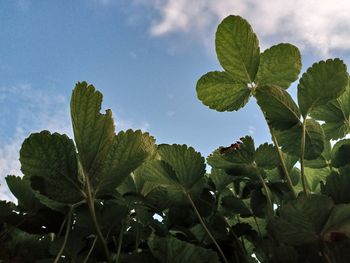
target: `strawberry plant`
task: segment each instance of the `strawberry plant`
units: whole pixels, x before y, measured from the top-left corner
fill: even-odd
[[[44,131],[32,134],[23,142],[20,152],[21,170],[25,176],[8,175],[5,181],[18,202],[0,201],[0,262],[136,262],[250,263],[254,262],[295,263],[313,262],[340,263],[350,262],[350,140],[343,138],[350,132],[350,96],[349,77],[345,64],[338,58],[315,63],[299,77],[301,69],[301,55],[297,47],[284,43],[276,45],[261,52],[258,39],[248,22],[239,16],[229,16],[222,21],[216,32],[216,52],[223,71],[208,72],[198,80],[196,89],[199,100],[205,105],[217,111],[236,111],[245,106],[249,99],[255,99],[263,114],[271,134],[271,142],[256,146],[252,137],[245,136],[228,146],[220,146],[206,159],[191,147],[184,145],[156,145],[154,138],[147,133],[131,130],[115,132],[115,125],[110,109],[101,114],[102,94],[86,82],[76,83],[71,100],[71,115],[74,140],[65,135]],[[296,103],[287,89],[298,79]],[[206,163],[212,167],[206,170]]]

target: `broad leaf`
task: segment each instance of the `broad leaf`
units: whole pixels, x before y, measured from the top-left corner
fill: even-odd
[[[276,147],[271,144],[265,143],[259,146],[256,150],[255,159],[255,161],[258,166],[259,167],[267,169],[272,169],[276,167],[279,163],[279,161]]]
[[[331,242],[336,242],[342,240],[344,240],[350,238],[350,204],[339,204],[334,207],[328,219],[327,223],[326,223],[322,232],[322,237],[324,241]]]
[[[344,139],[342,140],[337,142],[334,146],[332,150],[332,158],[331,163],[333,167],[339,168],[350,164],[350,139]]]
[[[280,208],[280,217],[275,219],[269,224],[268,228],[280,242],[286,243],[290,245],[300,245],[312,243],[317,243],[319,239],[319,235],[324,225],[325,224],[333,206],[332,200],[325,196],[317,195],[311,195],[307,197],[303,195],[298,197],[297,199],[289,202]]]
[[[211,172],[209,175],[209,177],[214,184],[215,185],[215,189],[220,192],[226,188],[226,186],[233,182],[232,177],[227,174],[223,169],[220,169],[212,168]]]
[[[128,130],[120,132],[116,135],[110,148],[109,152],[104,161],[100,176],[99,177],[99,181],[96,187],[96,191],[100,194],[106,193],[114,191],[116,187],[122,183],[128,175],[132,172],[144,162],[154,156],[156,149],[154,138],[147,133],[143,133],[139,130],[136,131]]]
[[[239,16],[232,16],[232,15],[225,18],[218,27],[216,34],[216,52],[221,65],[225,70],[231,74],[234,79],[247,83],[253,82],[259,65],[259,57],[260,55],[259,42],[256,36],[248,22]]]
[[[226,195],[228,196],[224,196],[221,200],[221,205],[229,215],[239,215],[243,217],[247,217],[252,215],[252,213],[248,207],[244,202],[243,200],[236,197],[232,195]]]
[[[212,250],[203,248],[184,241],[182,241],[170,236],[163,238],[154,235],[149,238],[148,244],[154,256],[162,263],[181,263],[185,262],[202,263],[218,263],[220,262],[217,254]]]
[[[311,192],[315,193],[319,193],[322,182],[325,182],[327,177],[331,174],[331,170],[329,167],[325,167],[320,169],[314,169],[306,167],[305,168],[305,175],[307,187]],[[300,180],[299,187],[300,191],[302,191],[302,185]]]
[[[336,204],[343,203],[349,203],[350,201],[350,175],[347,173],[341,173],[333,172],[325,179],[325,184],[321,184],[321,190],[322,194],[330,196],[334,201]]]
[[[261,54],[259,67],[255,82],[256,82],[258,86],[271,85],[276,85],[282,88],[288,88],[292,82],[298,79],[302,64],[301,63],[301,56],[300,52],[298,48],[290,44],[283,43],[273,46],[266,50]]]
[[[102,94],[91,85],[89,85],[85,82],[78,82],[73,91],[71,99],[71,114],[74,136],[76,145],[79,155],[79,159],[82,165],[84,171],[84,175],[89,177],[89,178],[93,183],[99,181],[98,176],[101,171],[104,162],[108,155],[110,148],[113,143],[115,135],[114,130],[114,123],[111,110],[107,110],[105,114],[100,113],[102,101]]]
[[[57,133],[52,134],[47,131],[43,131],[40,133],[35,133],[30,135],[24,142],[20,151],[20,155],[21,169],[24,174],[30,178],[33,185],[33,180],[40,182],[35,189],[40,191],[44,195],[54,200],[59,202],[72,204],[81,201],[83,198],[82,194],[83,184],[82,179],[78,176],[76,154],[73,142],[65,135],[61,135]]]
[[[215,71],[216,72],[210,72],[204,75],[198,80],[196,88],[198,97],[202,102],[205,105],[212,109],[219,111],[234,111],[239,109],[243,107],[248,101],[251,94],[251,89],[248,88],[246,84],[239,81],[233,79],[228,73]]]
[[[322,153],[317,159],[311,160],[305,160],[304,165],[307,167],[315,169],[320,169],[329,166],[331,157],[331,145],[330,141],[326,140],[325,141],[324,149]]]
[[[319,123],[311,119],[306,120],[305,145],[305,159],[311,160],[319,157],[322,153],[324,148],[324,144],[325,138],[324,133]],[[282,147],[282,150],[292,155],[300,156],[301,145],[302,131],[302,126],[298,125],[288,130],[282,132],[276,133],[278,141]]]
[[[340,97],[335,100],[331,101],[325,105],[320,106],[316,108],[311,114],[312,117],[318,120],[324,121],[325,122],[322,126],[326,135],[327,139],[332,139],[336,140],[337,139],[342,138],[347,135],[350,131],[350,87],[348,86],[346,90]]]
[[[197,195],[201,193],[205,181],[204,177],[205,173],[205,162],[203,157],[191,147],[187,147],[186,145],[161,145],[158,150],[158,153],[162,160],[154,160],[145,164],[143,168],[144,179],[149,182],[154,183],[154,186],[162,186],[167,188],[169,197],[174,202],[183,202],[184,193],[189,193],[193,195]]]
[[[330,60],[318,62],[314,64],[303,74],[298,87],[298,101],[301,112],[304,118],[309,114],[317,107],[325,104],[337,98],[344,92],[348,82],[348,76],[346,66],[341,60],[338,59]]]
[[[29,178],[27,177],[22,178],[17,176],[7,176],[6,179],[7,184],[13,195],[17,198],[19,207],[25,208],[24,209],[29,212],[32,212],[40,208],[40,204],[35,196],[31,187],[31,184]]]
[[[269,125],[273,128],[277,130],[287,130],[300,123],[300,112],[297,106],[290,95],[286,91],[279,87],[275,86],[264,86],[256,89],[256,95],[257,102],[262,110]]]

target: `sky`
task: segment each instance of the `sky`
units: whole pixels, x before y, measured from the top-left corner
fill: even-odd
[[[84,80],[93,85],[104,94],[103,110],[112,109],[117,131],[128,129],[142,129],[155,137],[158,143],[169,143],[188,144],[206,156],[220,146],[227,146],[246,135],[253,136],[257,145],[270,140],[266,124],[254,100],[250,101],[246,107],[237,112],[218,113],[207,108],[197,99],[195,90],[196,82],[207,71],[222,70],[215,55],[214,36],[217,25],[228,14],[240,15],[250,22],[259,38],[262,50],[282,42],[294,43],[301,49],[303,56],[303,72],[314,62],[328,58],[340,57],[350,66],[350,2],[346,0],[288,0],[138,0],[0,0],[0,199],[12,199],[4,180],[8,174],[20,175],[19,150],[24,139],[31,133],[46,130],[72,135],[69,111],[70,96],[76,82]],[[296,83],[289,89],[295,98]]]

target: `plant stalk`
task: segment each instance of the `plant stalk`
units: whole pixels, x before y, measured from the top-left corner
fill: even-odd
[[[95,208],[94,198],[92,195],[92,190],[90,184],[89,179],[86,180],[87,190],[87,202],[92,220],[95,228],[96,233],[102,244],[105,254],[106,258],[108,263],[112,263],[111,262],[109,251],[107,245],[107,244],[102,233],[99,225],[97,220]]]
[[[54,261],[54,263],[58,263],[63,253],[67,243],[69,235],[71,228],[72,219],[73,213],[73,209],[74,208],[70,207],[69,212],[67,216],[67,221],[65,234],[63,243],[58,254],[57,255]]]
[[[222,250],[212,234],[211,233],[207,227],[200,214],[189,193],[185,192],[185,194],[189,201],[191,205],[201,224],[208,235],[218,250],[218,251],[224,262],[224,263],[228,263],[228,261],[225,256]]]
[[[94,239],[94,240],[90,249],[89,250],[88,254],[87,254],[86,258],[85,258],[83,263],[87,263],[90,256],[95,246],[96,242],[98,238],[97,235]]]
[[[274,214],[273,208],[273,204],[271,198],[269,189],[265,182],[265,181],[261,175],[258,169],[256,167],[258,177],[259,177],[260,182],[261,182],[264,189],[266,193],[267,204],[268,208],[267,209],[268,216],[269,218],[273,218]]]
[[[121,255],[121,250],[123,239],[124,230],[125,226],[124,225],[126,224],[122,223],[122,226],[119,234],[118,241],[117,252],[116,259],[116,263],[119,263],[120,253]]]
[[[300,157],[300,161],[301,175],[303,191],[304,192],[307,197],[309,195],[306,183],[305,170],[304,164],[305,146],[305,142],[306,124],[306,119],[304,119],[302,125],[302,135],[301,142]]]
[[[297,199],[297,194],[295,190],[292,182],[287,167],[283,158],[281,150],[278,143],[277,139],[274,134],[271,128],[269,126],[270,130],[270,134],[271,132],[273,142],[276,148],[281,165],[284,173],[287,184],[295,199],[296,197]]]

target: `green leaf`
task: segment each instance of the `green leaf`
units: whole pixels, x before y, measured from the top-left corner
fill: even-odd
[[[202,102],[205,105],[212,109],[219,111],[235,111],[243,107],[248,101],[251,94],[251,89],[248,88],[246,84],[236,80],[235,81],[229,73],[223,72],[213,71],[215,72],[210,72],[204,75],[198,80],[196,88],[198,97]]]
[[[40,208],[40,204],[35,196],[31,187],[30,181],[28,177],[20,178],[22,177],[14,176],[7,176],[6,179],[7,184],[13,195],[17,198],[19,207],[23,207],[26,211],[31,212],[36,210]]]
[[[300,72],[302,64],[301,63],[301,56],[300,52],[298,48],[290,44],[283,43],[273,46],[266,50],[261,54],[259,67],[255,82],[256,82],[258,86],[271,85],[276,85],[282,88],[288,88],[292,82],[296,81]]]
[[[311,160],[305,160],[304,163],[305,166],[310,168],[317,169],[325,168],[325,167],[329,166],[331,157],[331,145],[330,141],[326,140],[325,141],[324,149],[322,153],[317,159]]]
[[[209,178],[211,179],[215,186],[215,189],[220,192],[226,188],[226,186],[233,182],[232,177],[227,174],[224,170],[220,169],[212,168],[210,175],[209,173]]]
[[[324,144],[325,138],[324,133],[319,123],[311,119],[306,120],[305,145],[305,159],[310,160],[318,158],[322,153],[324,148]],[[302,126],[298,125],[288,130],[281,132],[276,132],[276,136],[281,146],[283,151],[288,153],[292,155],[298,156],[300,155],[302,132]]]
[[[41,131],[43,132],[31,134],[24,142],[20,151],[20,155],[21,169],[25,176],[30,177],[33,186],[33,180],[40,181],[40,185],[36,183],[37,188],[33,189],[39,190],[42,194],[58,202],[74,204],[82,200],[83,181],[78,177],[76,154],[74,144],[66,135],[61,135],[57,133],[52,134],[47,131]]]
[[[192,147],[188,147],[185,145],[164,145],[159,145],[158,153],[162,160],[169,164],[175,172],[179,183],[186,189],[190,189],[200,180],[204,177],[205,171],[205,160],[200,153],[195,151]]]
[[[350,106],[349,108],[350,102],[350,89],[349,84],[344,92],[341,96],[335,100],[329,102],[325,105],[320,106],[316,108],[311,114],[312,117],[318,120],[326,122],[321,126],[324,130],[327,139],[332,139],[334,140],[342,138],[347,135],[350,131]]]
[[[254,162],[255,158],[255,147],[253,139],[249,136],[244,136],[246,137],[241,138],[241,143],[239,142],[228,147],[221,147],[213,152],[208,158],[208,163],[212,166],[216,168],[223,169],[229,169],[234,167],[238,165],[250,165]]]
[[[255,159],[255,161],[259,168],[272,169],[279,165],[279,161],[276,147],[272,144],[264,143],[259,146],[256,150]]]
[[[319,169],[314,169],[306,167],[305,168],[305,176],[307,185],[309,190],[314,193],[319,193],[320,191],[321,183],[326,181],[326,179],[331,173],[331,169],[328,167],[323,168]],[[301,181],[299,187],[300,187],[300,191],[302,191],[302,188]]]
[[[340,240],[344,240],[350,238],[350,204],[340,204],[335,206],[334,206],[326,224],[325,225],[321,235],[322,235],[322,239],[327,242],[336,242]]]
[[[325,224],[333,206],[332,200],[325,196],[317,195],[311,195],[307,197],[303,195],[294,200],[293,200],[282,206],[280,210],[280,217],[273,220],[269,223],[268,230],[280,241],[292,245],[300,245],[313,243],[317,243],[319,239],[319,235],[324,225]]]
[[[154,256],[162,263],[181,263],[185,262],[202,263],[218,263],[220,262],[216,253],[212,250],[203,248],[184,241],[182,241],[170,236],[163,238],[154,235],[149,238],[148,244]]]
[[[295,103],[290,95],[286,91],[279,87],[275,86],[263,86],[256,89],[256,96],[257,102],[264,114],[269,126],[277,130],[287,130],[300,123],[300,112],[298,107]]]
[[[156,150],[155,142],[154,138],[147,133],[143,133],[139,130],[136,131],[129,130],[120,132],[116,135],[110,148],[110,150],[105,160],[99,177],[99,181],[96,187],[96,191],[101,195],[109,192],[113,192],[117,186],[121,184],[129,174],[137,168],[144,162],[150,159],[155,154]]]
[[[331,163],[333,167],[339,168],[347,165],[350,164],[350,156],[349,158],[350,150],[350,140],[348,139],[343,139],[345,140],[338,141],[334,146],[332,150],[332,158]]]
[[[254,81],[256,73],[258,69],[259,63],[260,52],[258,39],[248,22],[239,16],[232,16],[232,15],[225,18],[218,27],[216,34],[216,51],[220,64],[227,72],[231,74],[234,79],[247,83],[250,83]]]
[[[82,165],[84,171],[84,175],[89,177],[93,185],[98,181],[98,176],[107,157],[114,140],[115,135],[114,130],[114,123],[111,110],[107,110],[105,114],[100,113],[102,101],[102,94],[91,85],[89,85],[85,82],[78,82],[73,91],[71,99],[71,114],[74,136],[76,145],[79,155],[79,159]]]
[[[329,196],[333,199],[336,204],[343,203],[350,203],[350,175],[347,173],[340,172],[340,174],[336,172],[332,172],[325,180],[325,184],[321,184],[321,190],[322,194]]]
[[[221,206],[230,214],[238,214],[243,217],[247,217],[252,215],[252,213],[245,203],[240,199],[232,195],[226,195],[228,196],[224,196],[221,200]]]
[[[321,106],[339,97],[344,92],[348,82],[348,76],[346,66],[340,59],[328,60],[319,62],[314,64],[303,74],[298,87],[298,101],[301,112],[304,118],[313,111],[316,107]]]

